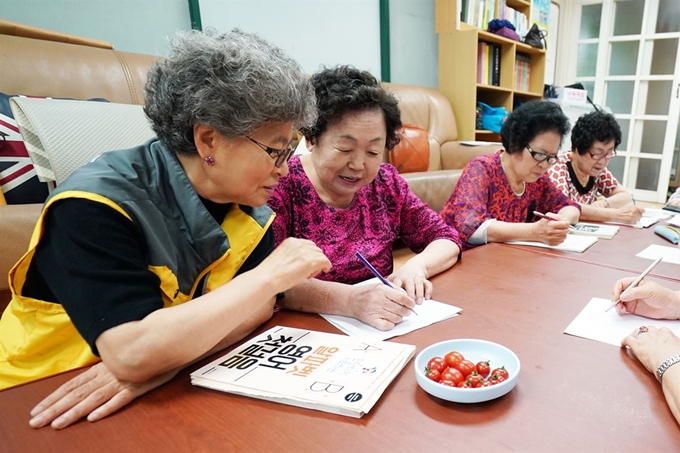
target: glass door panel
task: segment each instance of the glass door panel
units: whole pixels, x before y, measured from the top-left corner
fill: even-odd
[[[649,159],[639,158],[638,161],[637,176],[635,185],[635,189],[653,191],[657,191],[659,180],[661,161]]]
[[[659,0],[658,14],[657,16],[656,33],[680,32],[680,7],[677,0]]]
[[[620,183],[622,183],[624,174],[625,162],[625,157],[618,155],[611,160],[607,165],[608,170],[615,176]]]
[[[617,149],[625,152],[628,148],[628,142],[629,132],[630,120],[624,119],[616,119],[619,125],[621,130],[621,143]]]
[[[645,120],[640,122],[642,131],[641,136],[640,153],[662,154],[667,125],[667,121],[663,120]]]
[[[634,83],[633,81],[611,81],[607,83],[606,106],[610,107],[613,113],[618,114],[630,114],[632,110]]]
[[[615,10],[614,17],[614,26],[613,35],[615,36],[630,35],[640,35],[642,28],[642,23],[645,0],[616,0],[614,3]]]
[[[647,46],[651,46],[652,57],[651,66],[649,74],[654,75],[673,75],[676,62],[676,56],[678,52],[678,38],[673,39],[659,39],[648,41],[646,44],[645,52],[649,51]],[[680,11],[680,2],[677,7]]]
[[[649,115],[668,115],[670,103],[670,99],[672,90],[672,80],[666,81],[656,81],[640,82],[640,95],[646,95],[647,98],[645,107],[644,114]]]
[[[611,45],[611,59],[609,69],[609,75],[615,76],[622,75],[635,75],[636,71],[639,47],[639,41],[624,41],[620,42],[613,42]]]
[[[599,39],[602,10],[602,4],[583,5],[580,26],[579,39]]]
[[[595,76],[596,70],[598,47],[598,43],[593,44],[580,44],[578,48],[578,53],[577,76],[580,77],[584,77]]]

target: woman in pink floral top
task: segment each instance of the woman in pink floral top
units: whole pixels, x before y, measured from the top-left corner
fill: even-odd
[[[621,141],[621,130],[614,116],[603,111],[595,111],[579,117],[571,133],[572,152],[559,155],[558,162],[549,170],[548,174],[557,187],[572,200],[580,204],[582,209],[581,220],[587,221],[635,223],[641,219],[644,208],[635,205],[629,192],[620,185],[612,173],[607,169],[607,165],[616,154],[616,149]]]
[[[281,179],[268,204],[277,214],[273,226],[277,244],[289,237],[310,239],[322,249],[333,265],[332,270],[286,292],[279,305],[296,310],[351,316],[382,330],[389,330],[411,313],[410,309],[430,296],[432,288],[429,278],[449,268],[457,261],[460,251],[460,242],[457,232],[414,195],[394,167],[382,162],[384,150],[393,148],[398,142],[397,131],[402,127],[396,98],[385,91],[370,73],[344,66],[321,71],[311,78],[317,94],[319,118],[314,126],[303,129],[309,154],[293,157],[289,164],[289,175]],[[393,273],[392,248],[397,237],[418,254]],[[351,286],[374,277],[354,255],[358,251],[382,274],[397,288],[384,285]]]
[[[545,173],[557,159],[557,153],[563,136],[568,130],[568,120],[557,104],[541,101],[533,101],[524,104],[512,112],[502,127],[501,138],[505,149],[493,154],[478,156],[467,164],[450,198],[445,205],[441,213],[444,220],[455,227],[460,233],[466,249],[489,242],[501,242],[517,240],[538,241],[554,246],[564,241],[571,225],[579,220],[579,207],[556,188]],[[536,218],[534,211],[547,215],[551,220]]]

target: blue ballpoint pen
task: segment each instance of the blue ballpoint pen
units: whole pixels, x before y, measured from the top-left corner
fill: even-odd
[[[636,201],[633,195],[631,194],[632,203],[635,205],[636,205]]]
[[[393,287],[392,284],[383,277],[366,259],[360,252],[356,252],[355,255],[371,272],[375,277],[379,279],[382,283],[390,287]],[[415,314],[418,314],[411,308],[407,307]]]

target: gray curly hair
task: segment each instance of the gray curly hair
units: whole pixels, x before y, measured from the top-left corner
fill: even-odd
[[[196,155],[197,151],[193,138],[193,126],[197,124],[209,125],[228,138],[247,135],[254,130],[271,122],[293,122],[296,127],[312,124],[316,118],[316,99],[313,89],[300,65],[282,50],[256,35],[236,29],[222,35],[214,29],[208,29],[203,32],[192,30],[177,33],[170,42],[170,55],[154,64],[149,70],[145,87],[146,104],[144,109],[160,141],[173,152],[183,155]]]

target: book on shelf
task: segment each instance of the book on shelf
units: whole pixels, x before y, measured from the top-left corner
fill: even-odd
[[[612,239],[619,231],[619,227],[612,225],[607,225],[595,224],[579,222],[571,227],[570,232],[572,234],[591,236],[594,236],[605,239]]]
[[[359,418],[369,411],[415,353],[415,346],[381,341],[368,341],[355,337],[281,326],[276,326],[247,341],[220,358],[191,373],[191,383],[194,385],[269,401]]]

